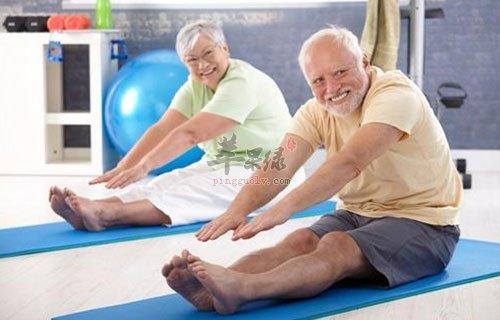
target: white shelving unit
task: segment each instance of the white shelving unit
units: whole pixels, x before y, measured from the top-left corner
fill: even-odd
[[[120,33],[115,30],[106,31],[87,30],[83,31],[49,33],[0,33],[0,174],[99,175],[116,164],[117,155],[107,139],[103,125],[103,95],[107,85],[117,70],[117,61],[111,59],[111,40],[120,38]],[[82,57],[88,59],[89,70],[84,75],[89,79],[82,79],[81,90],[88,90],[88,106],[84,106],[83,110],[74,110],[64,105],[64,101],[71,101],[71,97],[63,99],[65,70],[64,47],[77,45],[87,53]],[[84,146],[74,147],[66,145],[67,126],[80,127],[90,135],[90,143]],[[59,41],[63,49],[63,62],[51,62],[47,60],[48,41]]]

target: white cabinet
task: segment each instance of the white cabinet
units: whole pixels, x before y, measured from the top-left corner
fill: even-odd
[[[107,139],[103,123],[103,95],[107,85],[117,70],[117,61],[111,59],[112,40],[120,38],[117,31],[106,32],[89,30],[87,31],[51,33],[0,33],[0,174],[44,174],[67,175],[98,175],[115,165],[118,157]],[[74,52],[72,61],[80,59],[86,70],[72,79],[66,79],[66,71],[71,69],[70,61],[66,59],[65,51]],[[62,44],[63,62],[50,62],[47,58],[49,40]],[[71,144],[71,134],[83,135],[84,143]],[[76,101],[76,95],[81,97],[78,108],[73,108],[72,101]],[[74,92],[67,92],[71,84]]]

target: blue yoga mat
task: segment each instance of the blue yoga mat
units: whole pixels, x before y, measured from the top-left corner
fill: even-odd
[[[390,289],[378,289],[362,287],[335,287],[316,297],[302,300],[288,301],[267,300],[249,304],[238,313],[228,316],[221,316],[214,312],[199,312],[179,295],[175,294],[120,305],[101,308],[53,318],[55,320],[87,320],[96,319],[105,320],[118,319],[122,320],[133,319],[187,319],[191,320],[216,319],[273,319],[311,319],[329,316],[382,303],[485,279],[500,276],[500,244],[471,240],[459,240],[454,256],[447,269],[440,274],[428,277]]]
[[[146,227],[133,227],[112,229],[99,232],[91,232],[74,230],[68,223],[64,222],[53,223],[31,226],[20,227],[0,230],[0,258],[43,252],[89,246],[140,239],[172,235],[183,233],[194,232],[200,229],[207,222],[171,227],[160,226]],[[291,218],[298,218],[319,215],[333,212],[336,203],[331,201],[326,201],[301,212],[294,214]]]

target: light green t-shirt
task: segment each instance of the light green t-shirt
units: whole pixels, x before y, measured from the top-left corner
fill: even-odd
[[[314,148],[324,143],[329,158],[339,151],[360,126],[364,124],[377,122],[391,125],[404,132],[405,136],[382,155],[370,163],[358,176],[343,187],[338,194],[340,200],[337,207],[351,211],[361,215],[375,218],[389,216],[407,218],[435,225],[453,225],[459,223],[459,208],[462,198],[462,189],[461,180],[452,160],[448,143],[442,128],[421,91],[405,75],[398,71],[383,72],[380,68],[372,67],[371,85],[361,106],[351,114],[341,117],[332,116],[314,99],[309,100],[295,115],[288,132],[299,135],[310,143]]]
[[[220,162],[226,157],[231,157],[231,165],[242,165],[250,159],[258,159],[263,160],[266,154],[273,154],[281,141],[291,118],[286,102],[277,84],[266,74],[243,61],[235,59],[230,59],[230,64],[226,74],[219,84],[215,92],[205,85],[190,78],[178,91],[174,97],[169,108],[176,110],[189,118],[200,112],[207,112],[234,120],[239,123],[230,131],[214,139],[200,143],[199,147],[205,151],[205,160]]]

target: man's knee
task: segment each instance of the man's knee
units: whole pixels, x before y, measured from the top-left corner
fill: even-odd
[[[349,277],[356,277],[354,278],[374,276],[377,273],[369,263],[361,249],[355,240],[347,232],[330,232],[322,237],[314,254],[324,259],[330,263],[332,267],[338,270],[340,278]]]
[[[363,255],[361,250],[355,241],[348,233],[339,231],[333,231],[335,232],[330,232],[324,235],[319,242],[316,250],[321,254],[336,260],[339,258],[352,260],[353,258],[357,258],[361,259]]]
[[[301,253],[307,253],[315,250],[319,241],[319,237],[311,230],[308,228],[302,228],[293,232],[286,237],[282,242],[282,244],[297,251]]]

